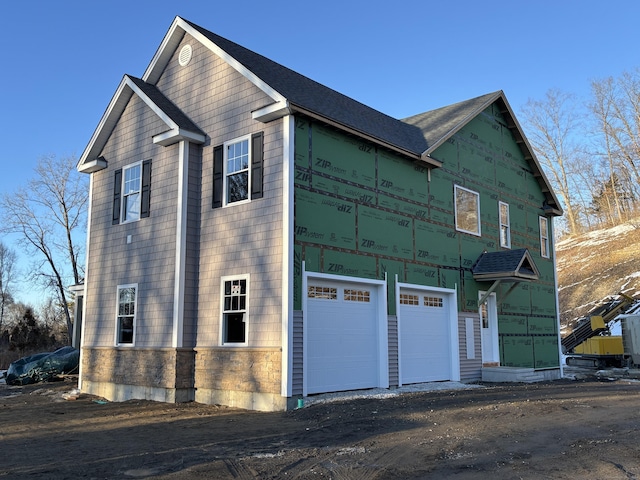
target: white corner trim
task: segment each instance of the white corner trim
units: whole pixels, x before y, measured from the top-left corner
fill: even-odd
[[[90,279],[89,274],[90,243],[93,197],[93,182],[94,178],[92,174],[89,178],[89,192],[87,211],[87,223],[85,243],[85,257],[84,261],[85,265],[84,289],[83,294],[84,299],[83,304],[81,333],[80,334],[79,357],[78,384],[78,389],[82,391],[83,375],[83,348],[85,344],[86,318],[88,283]]]
[[[172,346],[180,349],[183,345],[184,317],[185,289],[186,263],[187,212],[188,198],[188,179],[189,157],[189,142],[183,141],[179,144],[178,173],[178,201],[177,210],[176,233],[175,283],[174,288]]]
[[[283,188],[282,273],[282,315],[281,319],[282,345],[282,353],[281,396],[291,398],[293,390],[292,372],[293,368],[293,325],[294,267],[293,216],[294,202],[294,153],[295,117],[288,115],[283,118],[283,154],[282,169]]]

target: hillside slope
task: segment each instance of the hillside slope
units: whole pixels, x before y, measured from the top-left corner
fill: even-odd
[[[632,297],[640,297],[640,227],[627,223],[612,228],[597,230],[581,235],[566,238],[556,244],[561,328],[572,327],[575,320],[582,316],[608,296],[623,293]]]

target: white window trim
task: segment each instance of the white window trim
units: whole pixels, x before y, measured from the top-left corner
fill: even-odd
[[[220,290],[220,314],[219,343],[223,346],[236,347],[249,346],[250,322],[250,285],[250,274],[242,274],[240,275],[233,275],[221,277]],[[224,301],[225,297],[224,292],[225,281],[246,280],[246,295],[244,316],[245,330],[245,342],[224,342],[224,329],[225,325],[224,314]]]
[[[481,228],[480,205],[480,197],[479,193],[456,184],[454,184],[454,206],[455,226],[456,230],[465,233],[480,237],[481,235]],[[458,226],[458,219],[457,190],[460,189],[470,193],[476,196],[477,200],[477,232],[466,230]]]
[[[252,147],[251,134],[250,134],[227,141],[223,145],[223,208],[226,207],[244,204],[251,202],[252,160]],[[248,184],[247,199],[229,203],[228,200],[228,169],[227,171],[228,163],[228,146],[234,144],[239,143],[247,140],[248,146]]]
[[[541,216],[539,218],[540,246],[540,250],[542,258],[550,258],[550,252],[549,229],[549,223],[548,218]],[[542,226],[543,222],[546,226],[546,231],[547,233],[545,237],[543,234],[543,228]]]
[[[120,224],[130,223],[138,221],[141,219],[141,212],[140,212],[142,204],[141,200],[142,198],[142,180],[143,172],[142,161],[138,161],[125,166],[122,169],[121,190],[120,213]],[[138,194],[138,213],[137,218],[125,219],[125,208],[126,202],[125,187],[126,171],[129,169],[136,167],[136,166],[140,166],[140,172]]]
[[[115,324],[115,333],[114,342],[117,347],[135,347],[137,322],[138,307],[137,305],[139,293],[138,284],[134,283],[132,284],[128,284],[118,285],[116,289],[116,301]],[[133,322],[132,343],[119,343],[119,327],[120,329],[119,320],[119,291],[127,288],[134,288],[135,290],[134,313],[133,318]]]
[[[511,239],[510,216],[510,211],[509,204],[505,202],[499,201],[498,208],[499,206],[499,217],[500,229],[499,233],[500,245],[501,247],[511,249]],[[503,223],[502,214],[502,206],[506,206],[507,215],[506,222],[507,223]],[[506,242],[503,242],[503,238],[502,233],[503,226],[505,225],[507,234],[506,237]]]

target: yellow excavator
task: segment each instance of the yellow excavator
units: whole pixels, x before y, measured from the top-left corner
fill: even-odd
[[[640,313],[634,315],[640,308],[640,301],[624,294],[620,294],[606,298],[586,315],[578,320],[575,328],[561,340],[562,351],[566,358],[566,365],[603,368],[608,367],[630,367],[640,362]],[[621,321],[622,335],[611,335],[611,328],[616,321]]]

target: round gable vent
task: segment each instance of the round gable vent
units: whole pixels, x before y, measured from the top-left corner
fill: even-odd
[[[179,64],[182,66],[186,66],[190,61],[192,57],[192,48],[190,44],[185,44],[182,48],[179,54]]]

